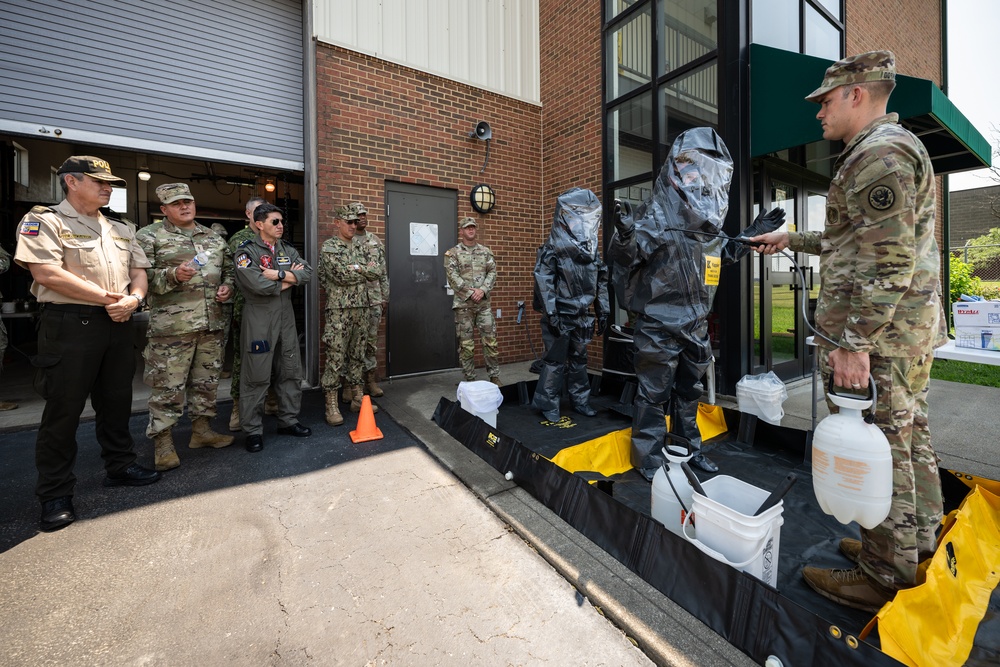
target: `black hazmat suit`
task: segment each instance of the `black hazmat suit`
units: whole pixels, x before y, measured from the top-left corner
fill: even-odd
[[[711,128],[693,128],[678,135],[654,185],[652,198],[638,207],[633,216],[616,205],[616,231],[608,252],[617,299],[635,317],[634,361],[638,387],[634,403],[630,463],[649,480],[664,461],[660,451],[665,441],[664,404],[670,403],[671,431],[691,441],[693,449],[700,450],[701,442],[696,423],[698,401],[703,391],[702,380],[712,357],[707,324],[722,266],[734,263],[749,253],[750,247],[721,233],[728,208],[728,195],[733,169],[731,155],[719,135]],[[745,238],[776,229],[783,223],[783,211],[762,214],[739,236]]]
[[[602,216],[602,203],[591,190],[573,188],[558,196],[549,238],[538,251],[534,277],[543,314],[542,327],[552,338],[547,348],[532,404],[552,421],[558,420],[562,388],[565,382],[574,408],[580,413],[593,415],[593,410],[589,405],[590,387],[587,369],[587,346],[591,340],[596,316],[599,336],[606,325],[609,308],[607,287],[608,271],[599,254],[599,233]],[[588,311],[593,303],[594,316]]]

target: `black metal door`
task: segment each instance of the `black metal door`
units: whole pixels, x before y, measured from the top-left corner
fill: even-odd
[[[400,183],[386,183],[387,259],[391,290],[391,298],[387,318],[388,371],[390,376],[399,376],[457,368],[457,347],[451,294],[447,287],[443,261],[444,252],[457,244],[457,196],[455,191]]]

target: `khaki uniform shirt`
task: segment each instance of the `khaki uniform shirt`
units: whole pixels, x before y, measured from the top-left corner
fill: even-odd
[[[31,264],[46,264],[59,266],[105,291],[115,293],[127,293],[131,280],[129,272],[133,268],[148,268],[150,264],[135,238],[135,234],[127,224],[106,218],[102,215],[96,218],[81,215],[64,199],[57,207],[36,206],[22,219],[18,227],[15,261],[25,269]],[[42,303],[96,305],[89,302],[70,298],[34,282],[30,292]]]
[[[821,287],[816,310],[816,326],[844,349],[887,357],[914,357],[928,353],[945,342],[940,292],[940,259],[935,237],[935,183],[931,163],[925,147],[914,135],[899,125],[897,114],[889,114],[873,121],[853,138],[835,164],[836,174],[829,189],[824,232],[789,233],[790,249],[821,255]]]
[[[496,266],[493,254],[487,247],[477,243],[472,248],[460,242],[458,245],[445,252],[445,266],[448,283],[454,292],[453,309],[465,308],[473,305],[477,307],[489,303],[490,294],[496,280]],[[474,289],[482,289],[485,294],[483,300],[476,305],[469,301]]]

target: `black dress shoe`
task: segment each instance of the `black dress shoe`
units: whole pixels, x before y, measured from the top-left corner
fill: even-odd
[[[588,404],[574,406],[574,411],[580,414],[588,417],[592,417],[597,415],[597,411],[593,407]]]
[[[718,466],[708,459],[704,454],[700,452],[690,459],[690,465],[708,473],[715,473],[719,471]]]
[[[69,525],[76,519],[71,496],[64,496],[55,499],[43,502],[39,526],[40,530],[47,532],[54,531]]]
[[[247,451],[253,453],[261,451],[263,448],[263,440],[261,435],[257,434],[253,434],[251,435],[247,435],[245,441],[245,447]]]
[[[299,423],[294,423],[294,424],[277,428],[277,433],[283,435],[291,435],[297,437],[306,437],[310,436],[312,432],[310,428],[306,427]]]
[[[123,471],[114,475],[107,475],[103,483],[105,487],[124,486],[141,486],[151,484],[157,481],[162,477],[161,473],[156,471],[145,468],[135,462]]]

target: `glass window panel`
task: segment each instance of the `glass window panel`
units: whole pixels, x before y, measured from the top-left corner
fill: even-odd
[[[840,59],[840,34],[837,28],[816,10],[811,7],[806,7],[805,43],[805,54],[836,61]]]
[[[800,0],[755,0],[752,4],[752,42],[798,53],[800,49],[799,43],[800,23]]]
[[[660,3],[659,20],[658,25],[659,33],[658,75],[666,74],[716,49],[718,45],[718,13],[716,0],[676,0]]]
[[[659,91],[660,128],[662,145],[667,148],[682,131],[693,127],[706,126],[718,129],[718,96],[717,63],[713,61],[681,78],[661,87]]]
[[[652,169],[652,124],[651,92],[628,101],[610,110],[608,116],[608,136],[609,180],[615,181],[637,175],[650,173]]]
[[[805,145],[805,167],[811,171],[829,179],[833,179],[833,166],[840,152],[842,145],[839,141],[835,142],[826,140],[822,140]]]
[[[648,0],[608,0],[605,2],[606,10],[606,20],[610,21],[612,19],[622,12],[639,2],[645,1],[648,2]]]
[[[824,7],[832,15],[838,20],[842,20],[841,9],[841,4],[840,0],[818,0],[818,4]]]
[[[649,5],[625,23],[609,34],[606,44],[608,100],[615,99],[650,82],[651,52],[651,41],[652,35]]]

